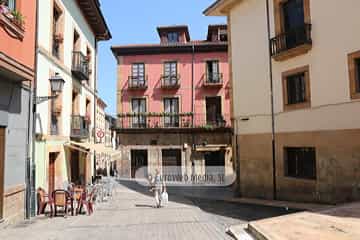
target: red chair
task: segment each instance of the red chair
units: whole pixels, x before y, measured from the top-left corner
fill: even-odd
[[[95,192],[96,189],[94,188],[89,195],[88,193],[87,195],[86,191],[83,191],[81,195],[80,201],[78,203],[77,209],[76,211],[78,215],[80,213],[83,206],[85,206],[87,211],[88,215],[91,215],[93,212],[93,200]]]
[[[50,217],[52,217],[53,213],[53,206],[54,202],[51,196],[49,196],[44,189],[40,188],[38,188],[37,191],[38,200],[37,203],[37,215],[44,214],[47,205],[50,206]]]

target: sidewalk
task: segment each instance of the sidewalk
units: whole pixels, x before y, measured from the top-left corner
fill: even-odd
[[[316,212],[311,212],[307,211],[288,215],[250,222],[247,229],[256,239],[265,240],[305,240],[360,240],[360,202],[358,203],[353,203],[340,206],[329,209]]]

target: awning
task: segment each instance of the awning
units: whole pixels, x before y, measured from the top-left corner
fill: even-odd
[[[102,153],[112,155],[120,154],[120,151],[115,150],[109,147],[107,147],[103,144],[97,144],[91,143],[85,142],[87,143],[82,143],[71,141],[65,146],[69,146],[71,148],[80,148],[76,150],[83,151],[87,151],[85,152],[94,151],[97,153]]]
[[[68,142],[63,145],[66,147],[68,147],[75,150],[86,153],[89,153],[90,149],[90,148],[85,145],[84,143],[80,143],[72,141]]]
[[[217,145],[197,145],[196,147],[196,151],[201,152],[213,152],[217,151],[226,150],[229,146],[225,144],[221,144]]]

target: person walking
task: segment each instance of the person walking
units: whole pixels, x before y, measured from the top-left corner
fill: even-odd
[[[154,191],[154,195],[156,204],[156,208],[160,208],[161,206],[161,196],[163,191],[163,187],[165,187],[165,184],[160,174],[160,172],[157,168],[155,172],[156,173],[153,179]]]

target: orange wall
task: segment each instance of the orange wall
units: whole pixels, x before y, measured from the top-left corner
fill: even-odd
[[[35,42],[36,8],[36,0],[17,0],[17,9],[24,15],[25,19],[25,32],[23,41],[12,37],[5,31],[3,27],[0,27],[0,52],[2,52],[10,57],[32,69],[34,69]]]

